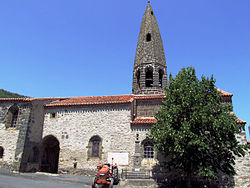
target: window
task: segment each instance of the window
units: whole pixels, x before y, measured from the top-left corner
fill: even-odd
[[[150,68],[147,68],[146,71],[146,87],[153,87],[153,70],[150,66]]]
[[[163,71],[161,70],[159,70],[159,87],[162,88],[162,83],[163,75]]]
[[[91,138],[90,141],[91,151],[90,149],[91,153],[90,156],[94,158],[96,158],[100,157],[100,150],[101,144],[101,140],[99,136],[95,136]]]
[[[2,159],[4,154],[4,150],[3,147],[0,147],[0,159]]]
[[[15,110],[13,114],[11,125],[11,127],[16,127],[18,115],[18,110]]]
[[[13,127],[11,128],[15,128],[17,126],[18,118],[19,110],[17,106],[15,105],[13,105],[13,106],[9,108],[6,118],[6,128]]]
[[[149,32],[146,36],[146,40],[147,42],[151,41],[151,34]]]
[[[154,146],[152,142],[150,141],[146,141],[144,144],[144,158],[151,159],[155,158],[154,157]]]
[[[52,118],[55,118],[56,117],[56,113],[54,112],[50,114],[51,119]]]
[[[137,83],[138,88],[140,88],[140,71],[137,71],[136,75]]]

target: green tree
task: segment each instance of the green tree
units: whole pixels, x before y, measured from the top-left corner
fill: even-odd
[[[221,96],[215,86],[215,81],[213,77],[209,78],[202,77],[201,81],[196,76],[194,67],[181,70],[175,78],[170,75],[168,88],[165,88],[166,98],[163,102],[163,106],[156,115],[157,124],[152,127],[150,135],[154,140],[156,149],[161,153],[170,158],[167,164],[168,168],[171,167],[185,174],[187,178],[189,187],[192,176],[199,176],[209,180],[216,178],[216,174],[220,171],[231,176],[235,174],[235,170],[233,166],[235,163],[235,156],[244,156],[244,149],[246,146],[240,144],[234,136],[240,132],[242,126],[236,123],[236,118],[232,112],[232,104],[221,104]]]

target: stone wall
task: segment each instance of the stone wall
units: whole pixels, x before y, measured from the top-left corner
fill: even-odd
[[[77,168],[84,170],[89,169],[95,169],[99,161],[107,162],[108,152],[125,152],[129,153],[129,164],[122,167],[132,167],[134,151],[135,136],[130,127],[131,117],[131,105],[111,105],[109,106],[71,107],[64,108],[50,109],[45,110],[43,133],[43,138],[48,135],[52,135],[56,137],[60,144],[59,170],[62,169],[72,169],[74,161],[75,159],[77,163]],[[92,158],[94,159],[88,158],[88,148],[89,140],[97,134],[102,140],[102,153],[100,159]],[[53,115],[54,112],[55,118]]]
[[[24,146],[25,142],[25,138],[27,133],[27,129],[30,115],[31,107],[30,103],[15,103],[19,110],[18,112],[18,116],[17,120],[16,127],[6,127],[7,122],[6,120],[8,112],[10,107],[14,105],[14,103],[1,103],[0,106],[0,144],[4,149],[4,154],[3,158],[0,162],[0,167],[9,168],[11,168],[15,170],[19,170],[20,165],[23,153]]]
[[[34,147],[35,147],[39,148],[42,140],[43,125],[44,119],[44,105],[52,101],[54,99],[43,99],[41,100],[37,99],[33,99],[31,103],[31,110],[30,119],[27,132],[27,136],[25,138],[25,145],[21,164],[20,171],[24,172],[25,171],[35,170],[35,168],[37,172],[39,169],[39,161],[35,162],[28,161],[31,154]],[[41,151],[39,151],[39,152],[41,156]]]
[[[163,99],[159,99],[157,100],[137,100],[136,105],[136,117],[140,118],[145,117],[154,117],[154,116],[158,111],[162,105],[162,101],[161,100]]]
[[[250,151],[248,151],[244,157],[236,157],[236,164],[235,166],[237,174],[234,178],[235,183],[235,187],[240,188],[249,188],[250,186]],[[247,142],[246,137],[245,131],[242,131],[237,137],[238,141],[244,144]]]

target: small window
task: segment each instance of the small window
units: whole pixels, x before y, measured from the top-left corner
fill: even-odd
[[[139,134],[136,134],[136,140],[139,140]]]
[[[56,113],[52,112],[54,113],[51,113],[51,118],[55,118],[56,117]]]
[[[0,147],[0,159],[2,159],[4,154],[4,148],[2,147]]]
[[[154,146],[152,142],[151,141],[147,141],[144,145],[144,158],[146,158],[150,159],[154,158]]]
[[[151,13],[152,16],[154,14],[152,10]]]
[[[146,40],[147,42],[151,41],[151,34],[149,32],[146,36]]]

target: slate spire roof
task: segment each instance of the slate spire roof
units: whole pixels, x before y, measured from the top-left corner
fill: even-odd
[[[136,55],[134,64],[134,68],[143,63],[158,63],[166,67],[166,63],[164,51],[161,37],[160,32],[156,18],[152,8],[150,4],[150,1],[148,1],[148,4],[145,12],[143,18],[141,25],[140,32],[137,45]],[[150,40],[150,42],[147,41]]]

